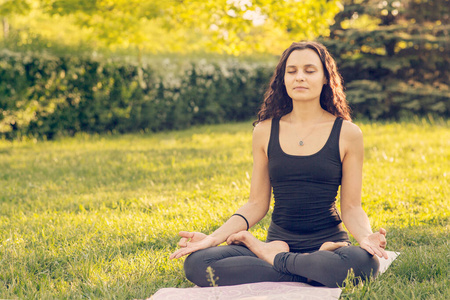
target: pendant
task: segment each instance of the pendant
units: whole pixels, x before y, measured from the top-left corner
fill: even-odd
[[[304,145],[304,142],[301,140],[300,139],[299,145],[302,146]]]

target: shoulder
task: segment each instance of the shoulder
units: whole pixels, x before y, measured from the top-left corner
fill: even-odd
[[[270,136],[271,129],[272,119],[266,119],[255,126],[253,130],[253,144],[256,146],[262,147],[265,149],[268,143]]]
[[[363,134],[360,128],[355,124],[349,121],[344,120],[342,125],[340,142],[341,156],[341,160],[348,156],[362,158],[364,150],[363,139]],[[346,159],[342,161],[347,161]]]
[[[253,136],[256,137],[263,136],[269,134],[270,134],[271,129],[272,119],[267,119],[255,125],[253,132]]]
[[[341,132],[341,139],[347,142],[351,142],[362,141],[363,137],[363,134],[360,128],[355,124],[349,121],[345,120],[344,120],[342,125]]]

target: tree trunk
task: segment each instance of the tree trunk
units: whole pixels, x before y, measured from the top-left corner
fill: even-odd
[[[9,24],[6,17],[3,17],[2,20],[3,29],[3,33],[4,39],[7,39],[9,34]]]

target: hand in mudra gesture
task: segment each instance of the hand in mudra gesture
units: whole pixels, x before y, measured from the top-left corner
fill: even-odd
[[[213,240],[207,235],[200,232],[192,232],[182,231],[178,234],[182,237],[178,243],[178,247],[182,247],[170,255],[169,259],[177,259],[183,256],[199,250],[204,249],[215,246]]]
[[[384,250],[386,246],[386,230],[382,228],[379,228],[381,229],[377,232],[371,234],[365,238],[361,240],[360,245],[361,248],[366,250],[368,252],[373,255],[376,255],[380,257],[388,258],[388,256],[385,250]]]

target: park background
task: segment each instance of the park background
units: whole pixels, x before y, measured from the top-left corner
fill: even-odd
[[[178,231],[182,229],[210,232],[216,228],[247,200],[251,173],[251,121],[255,116],[279,55],[293,41],[313,39],[324,43],[335,58],[341,71],[354,119],[365,133],[365,159],[363,203],[374,227],[386,226],[389,233],[389,249],[402,252],[400,258],[382,278],[362,286],[347,285],[342,298],[369,299],[449,299],[449,165],[450,58],[449,54],[450,4],[448,0],[405,0],[401,1],[349,0],[340,1],[310,0],[219,0],[215,1],[151,0],[1,0],[0,5],[2,27],[0,58],[0,298],[146,298],[162,287],[191,285],[183,278],[182,261],[170,262],[167,257],[175,248]],[[262,240],[269,223],[266,217],[251,231]]]

